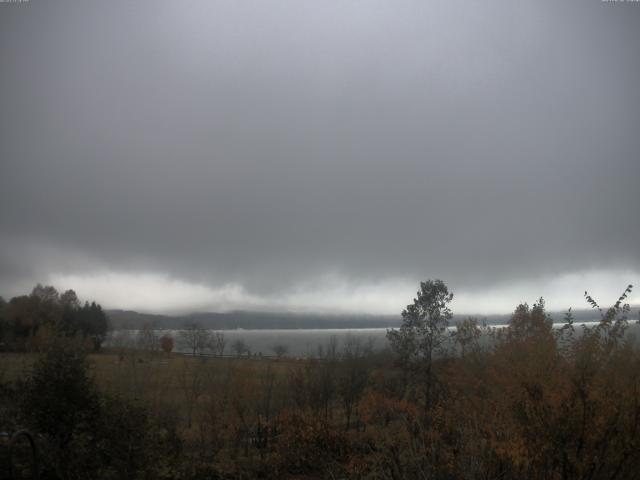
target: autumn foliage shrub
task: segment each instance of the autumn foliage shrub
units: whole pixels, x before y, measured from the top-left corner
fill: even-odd
[[[174,348],[174,342],[175,344],[173,337],[172,337],[168,335],[163,335],[160,339],[160,346],[163,352],[164,352],[168,354],[172,352]]]
[[[273,443],[273,447],[270,457],[270,463],[276,475],[290,474],[323,473],[337,470],[339,465],[343,463],[347,457],[349,448],[345,433],[342,429],[320,419],[309,412],[284,412],[277,421],[279,434]]]

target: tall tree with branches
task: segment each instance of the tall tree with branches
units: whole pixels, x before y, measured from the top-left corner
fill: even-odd
[[[413,303],[408,305],[402,313],[402,326],[398,329],[391,329],[387,331],[387,337],[392,349],[398,356],[401,366],[412,375],[413,379],[422,387],[424,398],[425,409],[429,409],[433,405],[435,377],[433,369],[433,362],[436,355],[443,352],[446,339],[446,331],[453,314],[449,306],[454,294],[450,293],[445,283],[441,280],[435,279],[422,282]]]

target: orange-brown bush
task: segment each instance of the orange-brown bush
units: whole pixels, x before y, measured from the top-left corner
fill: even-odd
[[[324,473],[340,470],[340,466],[348,456],[349,446],[345,433],[339,428],[319,418],[308,411],[284,412],[277,421],[279,434],[269,455],[269,462],[275,474],[280,477],[286,474]]]

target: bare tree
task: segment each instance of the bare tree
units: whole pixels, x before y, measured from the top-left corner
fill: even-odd
[[[159,346],[159,339],[155,332],[153,328],[150,323],[145,323],[142,328],[138,332],[136,336],[136,343],[138,348],[145,351],[149,352],[153,352],[158,350]]]
[[[482,331],[478,325],[477,318],[469,317],[464,320],[456,324],[456,330],[452,334],[456,343],[460,346],[460,355],[464,358],[467,353],[477,351],[479,347],[479,341]]]
[[[179,332],[179,336],[183,345],[191,351],[194,356],[199,353],[202,353],[211,343],[211,335],[209,331],[205,329],[199,324],[195,322],[188,322],[184,325],[184,329]]]
[[[223,356],[226,345],[226,340],[224,334],[221,332],[215,332],[212,338],[211,343],[211,347],[214,352],[214,354],[219,356]]]
[[[337,388],[336,381],[336,370],[337,358],[336,354],[337,344],[336,338],[332,337],[329,342],[326,352],[320,346],[318,350],[318,357],[307,362],[304,368],[304,374],[305,392],[308,397],[308,401],[315,414],[323,417],[326,422],[331,412],[331,406],[335,396]]]
[[[222,371],[210,368],[206,372],[205,393],[202,398],[203,404],[201,410],[202,416],[199,420],[200,457],[209,457],[212,462],[216,455],[224,446],[227,426],[226,422],[228,414],[230,387],[234,373],[233,369],[226,369]]]
[[[282,357],[288,354],[289,350],[287,346],[283,344],[277,344],[273,346],[272,345],[271,349],[275,354],[278,358]]]
[[[338,356],[338,350],[339,340],[336,335],[331,335],[328,340],[326,346],[322,344],[318,344],[316,356],[318,358],[324,358],[330,360],[336,360]]]
[[[192,424],[193,414],[196,405],[199,399],[204,393],[206,389],[205,364],[199,360],[191,359],[187,357],[182,357],[182,362],[179,373],[178,380],[185,399],[185,405],[187,413],[187,427],[190,428]]]
[[[239,358],[243,353],[244,353],[248,351],[249,350],[248,346],[244,341],[244,340],[239,338],[233,342],[232,347],[233,350]]]
[[[276,375],[271,364],[268,364],[267,369],[260,375],[260,379],[258,385],[258,394],[255,396],[257,417],[256,415],[255,435],[256,445],[260,450],[262,456],[264,453],[264,449],[268,447],[272,424],[271,425],[273,407],[275,383],[276,383]]]
[[[341,366],[338,376],[338,390],[341,396],[346,418],[346,430],[350,428],[353,411],[362,396],[368,380],[368,370],[366,364],[366,356],[370,351],[370,345],[363,345],[360,339],[349,334],[345,340],[343,349]]]
[[[117,352],[119,357],[119,361],[123,361],[125,357],[125,353],[129,350],[135,347],[135,338],[131,334],[129,330],[121,330],[119,331],[114,331],[110,332],[109,336],[108,341],[109,346]]]

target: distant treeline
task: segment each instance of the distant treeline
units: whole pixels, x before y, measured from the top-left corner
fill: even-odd
[[[86,347],[98,350],[105,339],[109,326],[107,316],[99,304],[86,302],[82,304],[73,290],[68,290],[61,294],[53,287],[38,284],[29,295],[15,296],[7,302],[0,296],[0,350],[26,351],[38,349],[49,341],[52,336],[80,337],[85,343]]]

